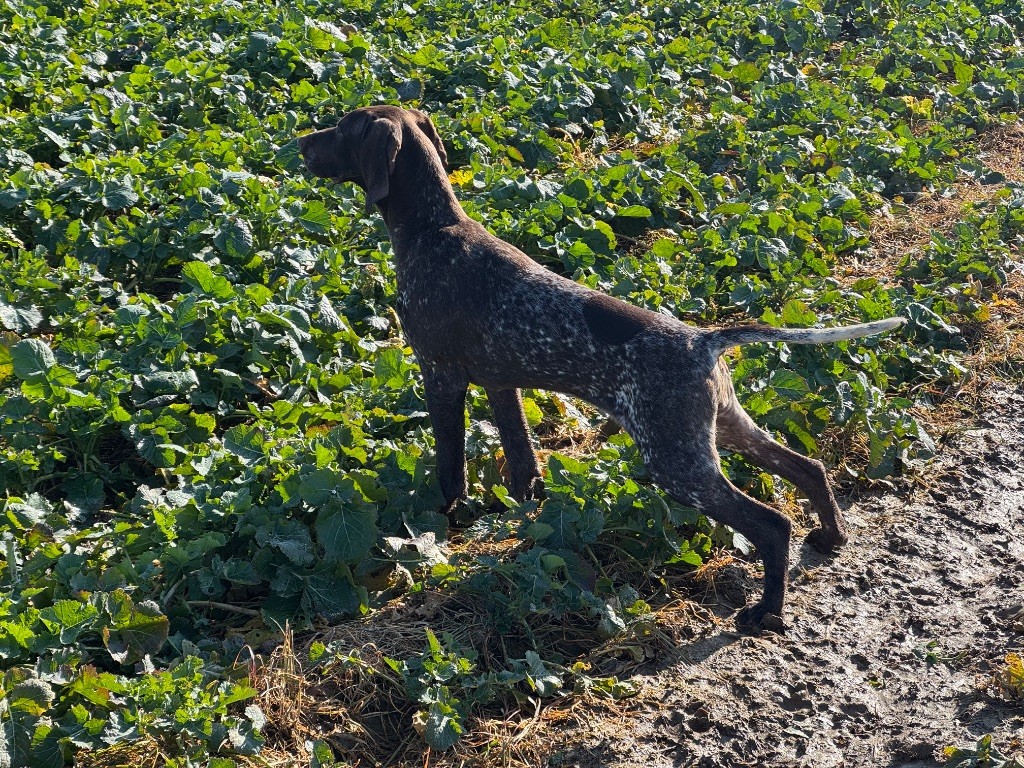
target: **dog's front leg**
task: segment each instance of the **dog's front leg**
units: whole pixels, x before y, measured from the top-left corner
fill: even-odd
[[[424,368],[425,399],[435,438],[436,466],[437,476],[445,502],[444,512],[450,510],[456,501],[467,496],[467,475],[465,453],[465,403],[468,381],[464,376],[452,373],[433,371]]]
[[[510,483],[510,493],[516,500],[521,501],[531,497],[540,472],[534,451],[519,389],[489,389],[485,390],[492,409],[506,458]]]

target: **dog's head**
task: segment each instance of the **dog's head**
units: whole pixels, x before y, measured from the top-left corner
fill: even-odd
[[[339,182],[353,181],[365,190],[367,208],[382,201],[390,192],[391,177],[404,142],[432,146],[443,166],[447,161],[446,153],[434,126],[427,115],[417,110],[382,105],[357,109],[343,116],[336,127],[317,131],[298,138],[298,145],[307,169],[313,174]],[[428,141],[423,143],[416,134],[422,134]]]

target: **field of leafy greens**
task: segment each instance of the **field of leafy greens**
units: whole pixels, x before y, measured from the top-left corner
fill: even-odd
[[[92,753],[146,743],[169,764],[230,766],[259,753],[272,730],[241,660],[289,627],[298,631],[367,614],[403,592],[441,591],[481,607],[507,639],[495,655],[428,631],[420,654],[389,661],[427,745],[447,749],[468,729],[474,708],[502,698],[562,695],[583,685],[621,693],[617,681],[588,679],[566,648],[545,642],[543,622],[568,616],[605,638],[644,622],[656,574],[695,567],[729,535],[652,487],[630,441],[582,405],[548,393],[527,393],[528,417],[548,451],[544,502],[517,507],[501,488],[499,443],[481,392],[470,392],[468,445],[472,500],[451,537],[432,478],[432,441],[415,363],[391,309],[395,288],[386,233],[354,187],[325,185],[302,172],[294,137],[363,104],[394,102],[429,111],[449,150],[451,178],[468,213],[552,269],[635,303],[702,325],[751,321],[807,327],[901,315],[909,321],[901,333],[819,348],[749,347],[731,363],[742,401],[759,423],[848,476],[886,477],[928,457],[934,448],[920,415],[964,375],[965,327],[978,330],[1024,239],[1024,189],[1009,184],[915,257],[876,275],[861,270],[871,218],[965,178],[988,184],[1001,180],[973,158],[980,133],[1019,112],[1024,94],[1024,20],[1011,0],[704,0],[564,3],[480,0],[247,3],[230,0],[86,0],[79,4],[0,0],[0,690],[0,766],[59,766]],[[728,456],[723,460],[734,481],[769,501],[785,493],[780,483]],[[320,646],[307,664],[331,664],[352,649]],[[322,766],[342,756],[320,741],[305,759]],[[514,542],[514,546],[453,550],[448,542]]]

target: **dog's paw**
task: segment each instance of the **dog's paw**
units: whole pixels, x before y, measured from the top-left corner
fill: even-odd
[[[457,529],[466,527],[486,512],[475,500],[463,497],[454,500],[445,506],[441,507],[438,512],[447,517],[450,526]]]
[[[845,533],[835,530],[829,530],[820,527],[812,529],[806,538],[806,542],[809,544],[817,551],[824,554],[834,553],[848,542],[848,537]]]
[[[758,635],[762,631],[770,631],[781,635],[785,632],[786,626],[782,618],[777,614],[769,612],[766,606],[758,603],[741,610],[736,616],[735,621],[738,630]]]

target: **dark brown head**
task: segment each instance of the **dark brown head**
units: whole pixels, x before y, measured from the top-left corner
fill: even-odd
[[[390,178],[404,143],[424,144],[413,132],[420,133],[428,140],[427,146],[432,145],[443,166],[447,161],[447,156],[436,130],[427,115],[417,110],[386,105],[358,108],[345,115],[334,128],[325,129],[299,137],[298,145],[307,169],[313,174],[339,182],[354,182],[365,190],[367,208],[387,198],[390,188]]]

